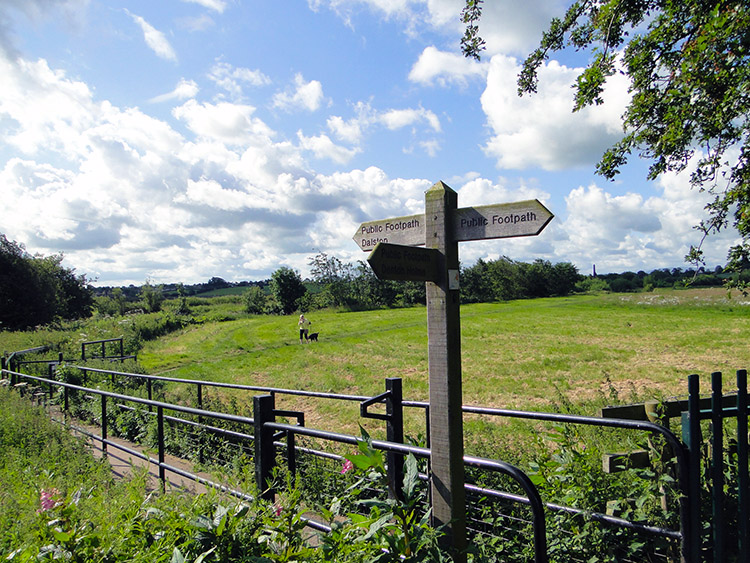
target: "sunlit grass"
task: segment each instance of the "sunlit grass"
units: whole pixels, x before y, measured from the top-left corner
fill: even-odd
[[[706,382],[711,371],[731,373],[750,364],[750,307],[715,297],[716,293],[682,292],[666,294],[581,296],[462,306],[462,380],[464,404],[526,409],[554,409],[563,401],[570,401],[591,415],[602,404],[686,395],[686,375],[698,372]],[[164,372],[170,376],[267,386],[371,396],[383,391],[385,377],[402,377],[406,399],[427,400],[429,396],[426,309],[420,308],[348,313],[325,311],[310,312],[313,332],[320,332],[320,342],[299,345],[296,316],[251,318],[192,326],[146,345],[139,358],[150,373]],[[336,415],[338,409],[292,398],[293,405]],[[357,413],[339,415],[339,426],[356,429]]]

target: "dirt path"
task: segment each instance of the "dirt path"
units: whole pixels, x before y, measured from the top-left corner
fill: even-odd
[[[148,487],[155,490],[160,488],[159,469],[157,465],[158,459],[158,453],[131,442],[118,438],[108,437],[108,441],[151,458],[153,462],[138,457],[125,450],[120,449],[110,444],[105,452],[100,441],[84,434],[81,430],[95,436],[101,436],[101,428],[94,426],[90,426],[75,420],[71,432],[84,438],[89,446],[94,456],[99,459],[105,456],[116,478],[123,479],[131,477],[136,469],[148,466]],[[171,490],[181,490],[195,494],[207,492],[207,487],[201,483],[166,469],[167,488]],[[192,462],[165,453],[165,463],[182,471],[190,473],[211,481],[215,481],[214,477],[208,473],[195,471]],[[63,415],[58,409],[48,409],[48,413],[53,420],[62,423]]]

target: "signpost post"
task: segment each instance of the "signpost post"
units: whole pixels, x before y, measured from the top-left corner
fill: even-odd
[[[430,475],[433,525],[445,527],[448,539],[458,554],[466,549],[466,513],[464,481],[460,319],[458,241],[464,241],[538,235],[554,216],[537,200],[457,209],[457,193],[442,182],[438,182],[425,193],[425,214],[361,223],[353,238],[363,251],[371,251],[368,261],[377,277],[383,279],[425,281],[427,298],[430,417]],[[456,561],[464,561],[466,556],[456,555]]]

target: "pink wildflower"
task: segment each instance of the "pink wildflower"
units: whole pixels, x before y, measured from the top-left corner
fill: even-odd
[[[348,472],[354,468],[354,463],[350,460],[346,460],[343,464],[341,471],[341,474],[344,474]]]
[[[40,495],[40,507],[37,511],[37,513],[41,513],[52,509],[62,504],[60,498],[60,492],[55,488],[53,488],[48,490],[42,489]]]
[[[282,506],[280,504],[276,503],[274,506],[274,513],[276,517],[279,517],[281,514],[283,510]]]

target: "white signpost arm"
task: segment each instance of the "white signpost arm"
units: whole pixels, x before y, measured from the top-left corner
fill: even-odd
[[[452,215],[457,208],[457,193],[442,182],[438,182],[426,192],[425,227],[426,247],[439,250],[441,254],[437,282],[427,281],[428,347],[430,411],[431,487],[433,525],[446,527],[450,544],[460,552],[466,548],[466,513],[464,483],[461,352],[460,341],[460,301],[458,288],[450,289],[448,271],[459,269],[458,246],[451,233]],[[456,561],[464,560],[459,555]]]

